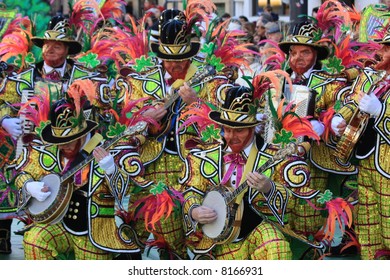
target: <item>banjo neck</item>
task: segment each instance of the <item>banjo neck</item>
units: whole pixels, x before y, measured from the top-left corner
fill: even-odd
[[[203,81],[205,82],[212,78],[213,77],[211,76],[215,74],[215,69],[212,65],[207,65],[202,72],[201,72],[193,77],[188,81],[188,85],[191,87]],[[178,88],[176,88],[166,101],[164,103],[164,109],[167,109],[180,97]]]
[[[122,138],[126,136],[130,136],[134,135],[138,132],[141,132],[146,129],[147,125],[145,121],[141,121],[136,124],[136,125],[129,127],[123,132],[109,141],[106,141],[101,147],[106,150],[117,142]],[[62,183],[70,179],[74,174],[85,166],[94,159],[94,158],[93,154],[90,154],[83,160],[66,172],[61,176],[60,181]]]
[[[296,152],[296,147],[295,143],[289,143],[286,148],[279,150],[274,156],[270,158],[260,167],[256,170],[256,172],[261,174],[262,173],[267,169],[275,162],[282,159],[287,156],[292,154]],[[233,191],[227,195],[226,200],[227,204],[229,204],[235,200],[239,195],[245,191],[246,191],[249,186],[246,180]]]

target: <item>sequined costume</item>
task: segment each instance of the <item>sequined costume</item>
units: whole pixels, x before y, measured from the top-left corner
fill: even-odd
[[[128,187],[131,186],[130,178],[122,169],[132,170],[135,177],[142,169],[134,170],[137,164],[135,159],[130,160],[129,155],[133,153],[129,150],[117,149],[113,148],[113,153],[117,166],[114,173],[107,176],[94,159],[74,175],[69,184],[73,184],[74,190],[69,203],[69,207],[60,222],[53,224],[47,224],[37,223],[26,232],[23,241],[26,259],[55,259],[68,254],[74,252],[76,259],[112,259],[115,253],[126,253],[139,252],[139,248],[129,236],[129,226],[122,220],[118,225],[115,219],[116,213],[125,194],[129,192]],[[25,183],[31,180],[38,180],[43,176],[51,173],[64,174],[67,168],[61,160],[58,148],[54,145],[44,146],[35,139],[35,144],[24,149],[22,154],[17,163],[17,171],[21,172],[16,176],[16,184],[23,195]],[[130,149],[128,142],[125,137],[118,145]]]
[[[295,206],[299,198],[309,199],[315,196],[318,192],[308,189],[310,174],[305,162],[294,156],[290,156],[284,160],[274,163],[264,174],[270,177],[274,183],[272,190],[267,196],[250,188],[248,194],[244,199],[248,201],[251,211],[245,209],[242,225],[246,225],[245,233],[242,240],[228,244],[216,245],[204,235],[202,238],[201,225],[196,223],[191,217],[192,208],[201,205],[203,197],[211,187],[219,185],[222,179],[224,167],[223,157],[224,149],[223,145],[200,145],[190,150],[186,163],[187,174],[185,183],[186,189],[184,193],[185,201],[183,208],[185,229],[190,246],[198,258],[203,258],[202,255],[209,254],[218,259],[292,259],[287,230],[293,228],[295,224],[290,224],[289,217],[293,211],[299,210]],[[279,147],[265,144],[259,136],[256,140],[257,155],[252,170],[256,170],[275,154]],[[275,223],[284,224],[282,231],[272,223],[264,220],[255,213],[260,213]],[[250,219],[245,220],[245,213],[251,214]],[[247,225],[253,230],[248,232]],[[282,233],[287,233],[286,237]]]
[[[164,126],[173,126],[165,135],[150,135],[142,146],[141,155],[141,159],[145,166],[144,179],[151,182],[147,186],[161,182],[177,191],[181,192],[182,188],[180,184],[180,176],[184,167],[183,161],[186,156],[187,152],[184,147],[185,141],[197,135],[194,127],[180,128],[182,122],[179,118],[180,112],[186,105],[179,101],[175,103],[175,113],[172,119],[162,124]],[[167,84],[164,78],[165,71],[161,65],[157,65],[142,73],[131,72],[127,76],[117,79],[117,83],[126,85],[127,88],[131,90],[131,100],[147,97],[151,98],[149,102],[161,102],[165,99],[169,98],[170,94],[167,89]],[[166,243],[164,247],[169,251],[176,253],[179,258],[187,258],[187,250],[184,243],[185,238],[180,216],[180,211],[175,211],[174,215],[168,218],[154,234],[162,237]],[[208,82],[201,82],[193,85],[194,90],[198,93],[198,99],[214,103],[218,100],[223,100],[224,89],[231,86],[228,79],[222,76],[215,76],[213,80]],[[204,65],[195,60],[190,66],[186,80],[190,80],[195,75],[202,71]],[[139,220],[135,226],[137,233],[140,237],[141,242],[145,242],[150,234],[145,228],[142,220]],[[134,202],[143,197],[149,194],[150,189],[144,187],[141,191],[132,196],[131,202]],[[136,210],[129,208],[132,211]]]
[[[390,97],[388,89],[388,79],[379,80],[373,84],[373,79],[379,72],[370,68],[364,68],[359,78],[360,82],[356,82],[356,88],[352,93],[347,104],[341,109],[339,113],[348,123],[352,117],[354,112],[358,110],[358,92],[379,89],[377,95],[383,106],[379,115],[375,118],[371,117],[367,122],[367,126],[353,150],[357,159],[359,159],[358,190],[358,202],[356,212],[355,228],[361,248],[361,258],[366,260],[390,256],[390,228],[389,217],[390,206],[389,201],[390,187],[389,140],[388,119],[390,112]]]
[[[320,142],[313,141],[308,156],[308,163],[310,168],[311,180],[310,187],[323,193],[326,189],[330,189],[336,196],[343,196],[343,191],[337,186],[329,186],[329,179],[336,174],[345,176],[357,174],[357,168],[349,162],[342,162],[334,155],[337,138],[330,133],[330,123],[326,119],[326,114],[332,114],[332,111],[337,113],[337,107],[340,107],[349,91],[351,87],[351,81],[356,75],[357,70],[351,69],[349,72],[333,75],[323,71],[313,71],[310,76],[307,86],[316,91],[316,98],[314,112],[314,118],[322,121],[325,126],[325,132]],[[297,222],[302,225],[297,227],[297,231],[308,236],[316,234],[323,224],[324,218],[320,212],[306,203],[301,203],[299,207]]]

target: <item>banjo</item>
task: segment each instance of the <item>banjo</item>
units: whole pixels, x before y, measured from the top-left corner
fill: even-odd
[[[234,190],[230,191],[224,186],[219,185],[212,188],[205,196],[202,205],[214,209],[217,213],[217,219],[213,222],[202,226],[203,233],[215,243],[218,244],[225,244],[234,241],[239,235],[241,226],[241,222],[243,214],[244,204],[242,199],[244,194],[247,190],[249,186],[245,180],[243,183]],[[280,150],[272,157],[267,160],[256,172],[262,173],[274,163],[296,152],[296,143],[289,143],[286,148]]]
[[[175,114],[177,114],[175,111],[176,102],[180,97],[178,89],[174,89],[172,93],[167,97],[160,101],[164,101],[163,107],[168,110],[167,114],[164,117],[161,122],[165,124],[166,123],[166,127],[163,131],[159,133],[159,137],[166,134],[170,131],[172,126],[171,121]],[[212,79],[216,72],[215,67],[211,66],[212,65],[207,65],[204,69],[188,81],[188,85],[191,87],[202,82],[206,82]]]
[[[45,200],[41,202],[30,196],[28,197],[23,205],[19,207],[19,211],[24,208],[26,212],[35,223],[55,224],[62,220],[67,211],[72,194],[74,190],[72,181],[70,180],[74,174],[93,160],[94,156],[91,154],[75,166],[66,172],[61,177],[59,174],[53,173],[44,176],[41,180],[47,186],[48,186],[51,192],[50,196]],[[125,131],[111,140],[106,142],[102,146],[102,148],[107,149],[123,137],[135,135],[136,133],[140,133],[146,129],[148,123],[141,121],[133,126],[128,127]]]

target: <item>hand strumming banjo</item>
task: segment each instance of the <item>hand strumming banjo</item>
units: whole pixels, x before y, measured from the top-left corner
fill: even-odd
[[[172,125],[171,124],[171,120],[173,116],[174,114],[175,116],[175,106],[176,102],[180,97],[178,89],[174,89],[172,93],[161,101],[163,101],[163,107],[168,110],[167,114],[164,117],[161,122],[164,124],[167,124],[165,128],[162,132],[159,133],[159,137],[167,133],[171,130]],[[202,82],[206,82],[212,79],[214,74],[216,73],[215,69],[212,65],[207,65],[203,70],[192,78],[187,82],[190,87],[191,87]]]
[[[202,231],[208,238],[212,239],[215,244],[225,244],[234,241],[238,236],[240,232],[241,222],[243,211],[243,207],[242,194],[247,191],[248,185],[246,181],[231,192],[224,186],[219,185],[211,189],[205,196],[202,205],[214,209],[217,213],[217,219],[212,223],[202,225]],[[275,162],[281,160],[287,156],[296,153],[296,145],[293,143],[289,143],[286,148],[280,150],[271,158],[259,168],[255,172],[262,173]]]
[[[66,213],[73,191],[73,183],[69,181],[75,173],[81,169],[94,159],[94,156],[91,154],[82,161],[61,176],[55,173],[49,174],[45,176],[41,179],[49,189],[51,191],[51,195],[45,200],[41,202],[32,197],[28,198],[23,205],[20,206],[18,211],[25,208],[27,213],[35,223],[39,223],[54,224],[62,220],[63,217]],[[136,125],[128,127],[124,132],[114,138],[110,141],[105,142],[102,146],[105,149],[107,149],[122,138],[126,136],[132,136],[145,130],[147,126],[146,122],[140,121]]]

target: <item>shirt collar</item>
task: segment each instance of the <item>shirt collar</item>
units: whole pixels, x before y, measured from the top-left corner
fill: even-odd
[[[53,72],[51,71],[56,70],[61,76],[62,77],[63,77],[65,72],[67,61],[66,63],[66,59],[64,63],[61,67],[55,68],[54,68],[46,64],[46,62],[44,62],[43,68],[45,73],[47,74],[48,73]]]

